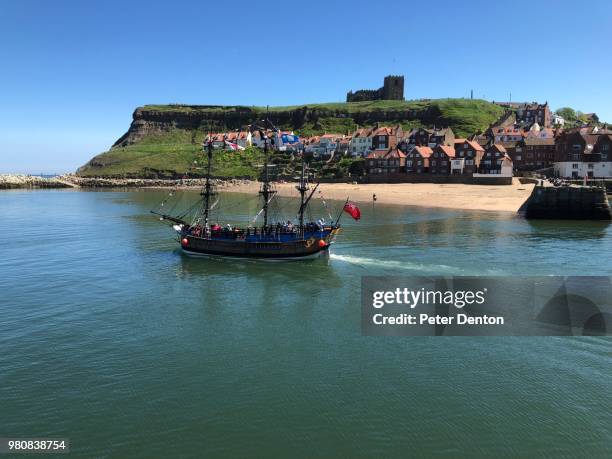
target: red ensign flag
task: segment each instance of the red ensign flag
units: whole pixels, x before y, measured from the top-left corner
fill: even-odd
[[[361,216],[360,209],[353,203],[351,203],[347,202],[344,206],[343,210],[349,214],[353,218],[356,220],[359,220]]]

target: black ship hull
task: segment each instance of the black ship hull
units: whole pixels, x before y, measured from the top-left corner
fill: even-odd
[[[322,239],[312,237],[308,239],[282,242],[254,242],[231,240],[223,240],[202,238],[190,236],[185,236],[181,241],[182,251],[188,255],[204,255],[243,258],[276,259],[304,259],[327,253],[336,231],[332,232]]]

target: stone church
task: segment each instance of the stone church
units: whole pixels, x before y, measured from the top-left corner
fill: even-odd
[[[349,91],[346,98],[347,102],[353,102],[379,100],[404,100],[404,75],[398,76],[389,75],[384,78],[384,86],[376,90],[371,90],[365,89],[354,91]]]

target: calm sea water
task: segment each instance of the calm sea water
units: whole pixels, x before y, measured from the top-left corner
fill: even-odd
[[[329,259],[281,263],[190,259],[179,254],[172,230],[147,213],[167,192],[86,192],[58,191],[5,191],[0,198],[0,437],[70,437],[74,457],[304,457],[511,456],[588,457],[612,455],[612,340],[606,338],[376,338],[360,336],[360,275],[447,275],[612,274],[612,226],[579,222],[530,222],[505,214],[427,210],[379,205],[362,207],[363,219],[358,223],[348,222]],[[242,195],[224,197],[231,221],[256,213],[255,203]]]

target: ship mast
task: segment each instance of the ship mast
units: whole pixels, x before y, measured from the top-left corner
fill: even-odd
[[[302,150],[301,169],[300,181],[296,188],[300,194],[299,224],[300,235],[303,235],[304,229],[304,214],[306,201],[305,200],[305,194],[308,189],[306,182],[305,175],[305,168],[304,153]]]
[[[211,170],[212,164],[213,148],[212,135],[210,135],[207,145],[207,164],[206,179],[204,187],[200,194],[204,199],[203,218],[204,216],[204,226],[206,233],[208,233],[209,225],[210,199],[215,193],[212,188],[211,179]]]
[[[276,191],[272,190],[269,182],[268,167],[269,169],[268,160],[268,140],[267,136],[263,130],[260,130],[260,134],[264,139],[264,156],[265,156],[262,187],[259,193],[263,198],[263,206],[264,222],[263,226],[267,228],[268,222],[268,209],[270,198]]]

